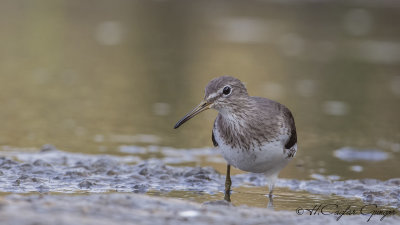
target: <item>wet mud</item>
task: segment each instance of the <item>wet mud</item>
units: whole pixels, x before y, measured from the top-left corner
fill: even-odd
[[[134,156],[93,155],[60,151],[53,147],[46,146],[39,151],[0,151],[0,192],[17,193],[97,193],[112,192],[145,193],[152,191],[164,192],[177,191],[191,191],[212,194],[221,193],[224,189],[224,175],[220,174],[211,167],[194,167],[172,166],[168,165],[161,159],[152,158],[147,160],[142,160]],[[381,205],[400,206],[400,178],[383,181],[372,179],[350,180],[336,180],[321,175],[312,180],[278,179],[276,186],[288,188],[294,191],[306,191],[313,194],[329,195],[333,194],[350,198],[359,198],[366,203],[375,203]],[[264,175],[247,173],[232,176],[233,187],[248,186],[267,186]]]

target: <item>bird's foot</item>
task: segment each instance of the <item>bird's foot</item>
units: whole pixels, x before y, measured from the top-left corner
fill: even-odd
[[[268,195],[268,201],[269,199],[267,207],[268,209],[272,209],[273,211],[274,207],[273,201],[273,197],[272,190]]]
[[[230,178],[227,178],[225,184],[225,190],[224,199],[229,202],[231,202],[230,196],[231,194],[231,185],[232,183]]]
[[[230,176],[230,165],[228,164],[227,166],[227,170],[225,184],[225,192],[224,199],[229,202],[231,202],[230,196],[231,192],[231,186],[232,182]]]
[[[229,192],[225,192],[224,199],[225,201],[230,202],[231,202],[230,193]]]

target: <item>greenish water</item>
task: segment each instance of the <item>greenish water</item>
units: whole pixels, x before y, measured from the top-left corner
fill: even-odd
[[[168,146],[175,149],[211,147],[211,129],[216,113],[209,111],[198,116],[177,130],[172,129],[174,123],[202,99],[204,87],[211,78],[226,74],[233,75],[245,82],[250,94],[274,99],[288,106],[293,112],[298,130],[299,150],[295,159],[282,172],[280,177],[295,179],[312,179],[312,174],[337,175],[341,179],[371,178],[384,180],[398,177],[400,154],[400,31],[396,22],[400,20],[399,6],[396,2],[385,1],[380,4],[338,3],[307,3],[255,1],[250,4],[239,1],[134,1],[104,1],[90,2],[68,1],[2,1],[0,9],[0,111],[0,146],[10,146],[18,148],[36,148],[48,143],[66,151],[96,154],[131,155],[121,151],[122,146]],[[363,161],[347,162],[335,157],[333,151],[346,146],[361,150],[375,149],[388,153],[389,157],[382,161]],[[225,165],[221,156],[215,155],[212,160],[200,156],[191,161],[178,164],[193,166],[212,166],[224,174]],[[263,195],[252,203],[246,202],[246,191],[236,195],[249,205],[260,205],[264,199]],[[147,152],[136,155],[144,159],[165,156]],[[352,166],[363,169],[359,173]]]

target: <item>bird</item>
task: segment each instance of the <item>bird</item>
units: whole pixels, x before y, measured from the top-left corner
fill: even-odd
[[[214,122],[211,138],[214,145],[222,155],[227,162],[224,199],[230,202],[231,184],[230,171],[232,166],[243,171],[255,173],[261,173],[265,175],[269,190],[269,199],[272,204],[273,190],[279,173],[293,158],[297,151],[297,135],[295,123],[292,113],[287,107],[276,101],[267,98],[250,96],[244,84],[238,79],[231,76],[221,76],[211,80],[206,86],[204,98],[201,103],[175,124],[174,128],[176,129],[189,120],[205,110],[214,109],[219,112]]]

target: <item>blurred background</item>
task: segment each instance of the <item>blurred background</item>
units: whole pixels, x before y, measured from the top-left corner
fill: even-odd
[[[342,179],[367,178],[386,179],[398,177],[400,154],[400,18],[400,3],[396,1],[298,1],[291,0],[273,1],[100,1],[25,1],[5,0],[0,3],[0,146],[4,148],[38,148],[45,144],[51,144],[64,151],[100,154],[128,155],[123,146],[137,146],[141,149],[157,146],[185,149],[212,147],[211,130],[217,112],[211,110],[201,114],[176,131],[172,126],[203,98],[204,88],[212,78],[222,75],[232,75],[244,81],[251,95],[266,97],[283,103],[292,110],[298,129],[299,150],[296,158],[280,175],[285,178],[310,179],[312,174],[335,175]],[[381,160],[347,161],[335,151],[344,148],[348,150],[366,151],[382,156]],[[211,162],[200,159],[181,165],[192,166],[211,166],[224,173],[225,165],[222,160]],[[162,153],[139,154],[141,158],[163,157]]]

